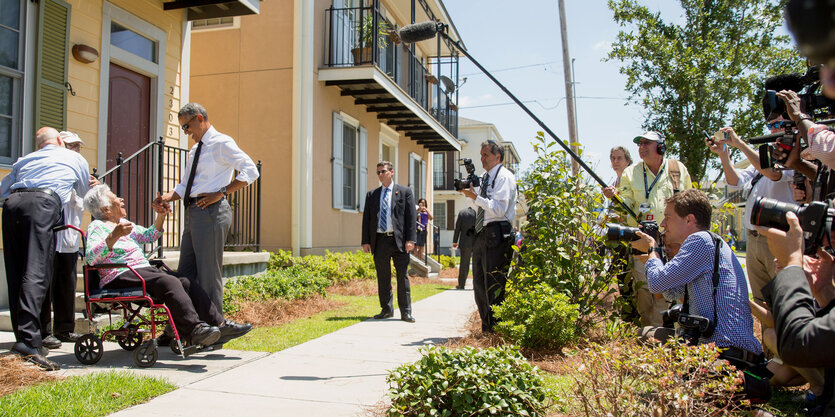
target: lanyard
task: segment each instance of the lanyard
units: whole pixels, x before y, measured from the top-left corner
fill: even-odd
[[[655,178],[651,185],[647,186],[647,180],[646,165],[647,164],[643,163],[643,176],[645,188],[645,199],[649,201],[649,196],[652,189],[655,185],[658,180],[662,175],[664,171],[665,166],[663,166]]]

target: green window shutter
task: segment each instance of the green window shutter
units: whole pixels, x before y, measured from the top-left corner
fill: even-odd
[[[35,109],[36,129],[46,125],[61,130],[66,129],[66,90],[69,44],[70,12],[70,4],[60,0],[41,0],[39,10],[37,75]]]

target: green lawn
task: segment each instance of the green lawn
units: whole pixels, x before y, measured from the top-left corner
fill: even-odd
[[[141,403],[175,389],[175,386],[161,379],[140,376],[124,371],[109,371],[68,378],[57,382],[35,385],[9,395],[0,398],[0,415],[7,417],[22,416],[82,416],[87,417],[104,416],[125,408]]]
[[[358,296],[350,296],[328,295],[332,299],[348,303],[340,308],[319,313],[309,318],[297,320],[277,327],[259,327],[254,329],[247,335],[224,345],[225,349],[271,352],[276,352],[305,342],[367,319],[380,312],[379,302],[377,295],[364,297]],[[412,303],[451,288],[452,286],[433,284],[411,285],[411,297]]]

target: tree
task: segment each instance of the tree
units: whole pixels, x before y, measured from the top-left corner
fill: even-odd
[[[714,168],[719,166],[718,160],[704,144],[703,129],[712,132],[730,124],[743,137],[757,136],[764,132],[765,125],[761,108],[764,79],[771,75],[802,71],[802,61],[788,36],[776,33],[782,22],[782,7],[787,0],[680,0],[683,22],[677,23],[663,21],[659,12],[653,12],[635,0],[609,0],[608,4],[614,15],[614,19],[622,28],[606,60],[620,60],[623,64],[619,72],[627,76],[626,90],[630,93],[630,100],[642,106],[646,115],[643,128],[661,131],[667,138],[668,152],[677,155],[688,169],[694,181],[701,181],[711,161]]]

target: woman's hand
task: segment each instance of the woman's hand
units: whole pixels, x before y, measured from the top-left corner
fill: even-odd
[[[117,224],[105,240],[108,248],[112,250],[115,244],[121,237],[129,235],[132,231],[134,224],[122,219],[119,224]]]

